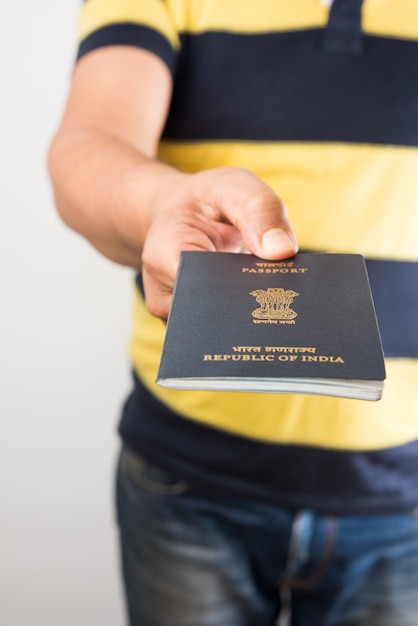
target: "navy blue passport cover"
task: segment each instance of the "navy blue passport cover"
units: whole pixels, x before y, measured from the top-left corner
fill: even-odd
[[[297,392],[329,393],[322,386],[347,381],[356,385],[371,382],[382,387],[385,376],[384,358],[364,258],[358,254],[300,253],[288,260],[271,262],[246,254],[211,252],[183,252],[176,280],[157,381],[160,385],[181,388],[292,392],[295,382]],[[304,389],[304,381],[310,381],[318,387]],[[333,390],[330,395],[346,395]]]

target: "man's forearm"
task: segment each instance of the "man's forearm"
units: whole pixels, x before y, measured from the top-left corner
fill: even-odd
[[[117,137],[98,130],[74,130],[70,129],[58,132],[50,147],[48,163],[58,211],[63,220],[73,229],[78,232],[103,254],[115,262],[137,268],[141,265],[142,248],[155,211],[158,207],[157,197],[167,185],[167,190],[186,176],[175,169],[140,153],[133,147]]]
[[[287,218],[285,207],[278,196],[251,172],[238,168],[217,168],[193,174],[185,174],[146,155],[123,139],[95,129],[74,131],[70,128],[59,131],[50,149],[49,164],[56,197],[57,209],[65,222],[91,242],[99,251],[112,260],[142,270],[147,306],[152,314],[163,319],[167,318],[177,268],[181,250],[234,251],[248,251],[267,259],[285,258],[297,252],[297,243]]]

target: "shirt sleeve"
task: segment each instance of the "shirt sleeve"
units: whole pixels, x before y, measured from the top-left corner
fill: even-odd
[[[101,47],[119,45],[139,47],[154,53],[166,63],[173,74],[180,46],[180,40],[175,18],[169,0],[85,0],[81,8],[78,28],[79,40],[77,60],[92,51]]]

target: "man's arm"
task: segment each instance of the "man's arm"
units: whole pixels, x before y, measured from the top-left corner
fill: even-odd
[[[275,193],[250,172],[237,168],[221,168],[187,175],[155,159],[157,146],[165,122],[171,96],[172,84],[170,73],[162,61],[148,51],[127,47],[109,47],[92,52],[80,60],[76,66],[63,120],[51,144],[48,162],[58,211],[65,222],[91,242],[99,251],[116,262],[138,268],[142,267],[147,303],[150,312],[162,318],[167,317],[180,250],[247,250],[265,259],[280,259],[294,254],[297,249],[295,237],[287,220],[285,208]]]
[[[71,87],[63,119],[50,147],[49,156],[49,168],[54,189],[57,209],[65,222],[85,237],[104,254],[117,262],[135,267],[140,267],[142,246],[150,223],[156,179],[161,183],[166,177],[181,178],[181,173],[154,161],[157,143],[167,112],[171,91],[171,77],[164,63],[148,52],[128,47],[109,47],[92,52],[80,60],[75,68]]]

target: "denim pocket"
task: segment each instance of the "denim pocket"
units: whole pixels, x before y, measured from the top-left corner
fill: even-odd
[[[146,492],[157,495],[179,495],[185,493],[188,489],[188,484],[186,481],[179,479],[168,472],[146,461],[129,450],[125,448],[122,453],[122,461],[125,466],[127,474],[131,481]]]

